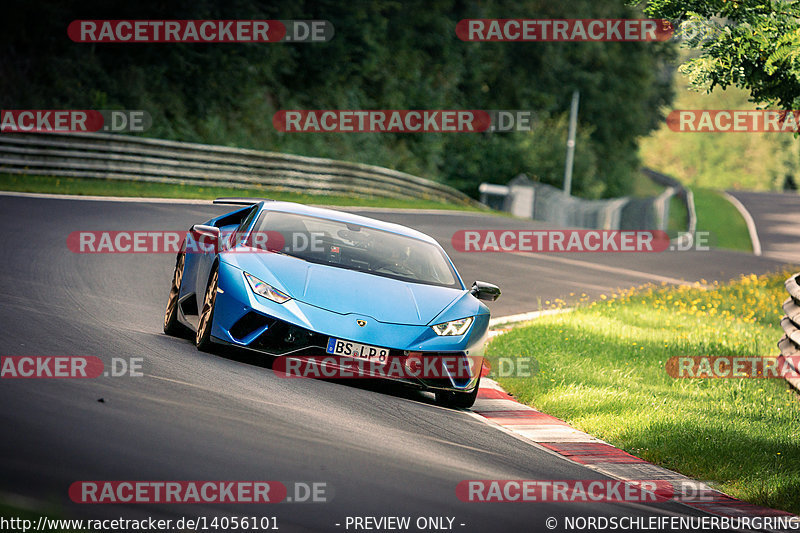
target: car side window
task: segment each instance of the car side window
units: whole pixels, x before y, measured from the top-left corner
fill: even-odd
[[[258,211],[258,206],[254,206],[245,218],[237,229],[236,240],[235,245],[237,246],[243,243],[246,236],[247,229],[251,224],[255,216]]]

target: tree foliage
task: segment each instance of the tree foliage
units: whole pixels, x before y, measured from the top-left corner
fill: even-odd
[[[146,109],[154,119],[149,136],[249,147],[373,163],[444,181],[474,195],[481,181],[504,183],[520,172],[556,185],[561,185],[566,136],[565,116],[574,88],[582,92],[573,191],[586,196],[612,196],[625,193],[633,173],[637,171],[636,141],[661,123],[660,110],[672,100],[670,61],[675,57],[671,43],[473,43],[460,41],[455,34],[455,23],[465,18],[634,18],[642,14],[622,0],[572,0],[564,4],[545,0],[457,0],[342,2],[335,0],[187,0],[120,3],[103,0],[9,0],[0,27],[0,108],[111,108]],[[321,44],[86,44],[69,42],[65,28],[74,19],[327,19],[336,27],[334,40]],[[279,109],[523,109],[537,112],[536,127],[533,132],[500,134],[354,134],[278,133],[272,126],[272,115]]]
[[[680,68],[687,75],[695,88],[711,91],[718,86],[723,89],[734,86],[747,90],[755,103],[779,106],[784,109],[795,109],[800,102],[800,2],[785,0],[650,0],[645,10],[648,15],[681,23],[689,36],[688,45],[699,50],[699,55],[690,59]]]

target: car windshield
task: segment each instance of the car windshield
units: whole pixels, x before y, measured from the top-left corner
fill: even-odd
[[[246,245],[296,257],[307,261],[334,267],[360,271],[379,276],[429,285],[462,288],[455,272],[443,251],[429,242],[369,227],[304,215],[264,210],[249,235]]]

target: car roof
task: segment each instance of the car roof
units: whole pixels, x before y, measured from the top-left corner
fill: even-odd
[[[271,201],[263,203],[262,210],[306,215],[345,223],[349,223],[389,232],[428,242],[440,247],[436,240],[426,234],[399,224],[390,223],[367,217],[348,213],[332,209],[311,206],[292,202]]]

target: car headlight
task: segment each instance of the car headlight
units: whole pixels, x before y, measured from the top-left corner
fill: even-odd
[[[442,336],[456,336],[465,334],[469,329],[473,321],[472,317],[460,319],[438,324],[431,326],[437,335]]]
[[[274,302],[281,304],[291,299],[290,296],[278,290],[261,280],[245,272],[244,275],[253,292],[258,295],[266,298]]]

